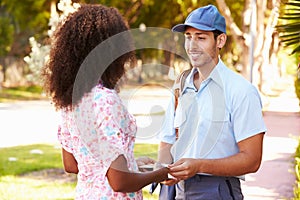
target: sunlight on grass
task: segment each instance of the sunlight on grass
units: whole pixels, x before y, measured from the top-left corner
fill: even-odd
[[[20,146],[5,148],[0,148],[0,176],[7,175],[18,175],[29,172],[34,171],[50,168],[62,168],[62,163],[60,154],[61,150],[53,145],[27,145],[25,146]],[[38,150],[42,152],[42,154],[37,154],[30,152],[33,150]]]
[[[134,154],[136,158],[138,157],[145,156],[149,157],[155,160],[157,160],[158,146],[157,144],[150,144],[136,143],[134,147]]]
[[[43,94],[43,89],[39,86],[30,86],[28,87],[23,87],[5,88],[1,88],[0,91],[0,102],[8,102],[22,100],[36,100],[47,99]]]
[[[51,174],[51,169],[55,171],[62,171],[61,149],[54,145],[37,144],[35,145],[28,145],[4,148],[0,148],[0,199],[4,200],[69,200],[74,199],[76,181],[75,179],[67,179],[63,177],[65,174],[61,175],[59,173],[55,175]],[[144,156],[148,156],[155,159],[157,158],[157,150],[158,146],[154,144],[136,144],[134,149],[135,157]],[[144,200],[153,200],[158,199],[157,193],[152,195],[149,194],[149,188],[148,186],[143,189]],[[66,174],[68,178],[70,174]],[[38,175],[33,174],[37,172]]]
[[[143,199],[146,200],[158,200],[158,194],[156,194],[156,193],[152,195],[150,193],[149,195],[149,190],[146,188],[144,188],[143,191]],[[158,188],[157,189],[158,191]]]
[[[75,183],[62,183],[54,181],[38,180],[29,178],[21,177],[9,176],[5,176],[0,178],[0,199],[5,200],[39,200],[43,199],[44,200],[52,199],[61,200],[74,199],[74,195],[75,193],[74,189],[75,187]]]
[[[62,200],[69,200],[74,199],[76,183],[69,183],[51,182],[43,180],[39,180],[28,178],[9,176],[5,176],[0,178],[0,199],[3,200]],[[158,194],[149,195],[148,188],[143,188],[143,195],[145,200],[158,200]]]

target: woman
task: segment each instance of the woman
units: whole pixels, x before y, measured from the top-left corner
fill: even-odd
[[[54,104],[57,109],[61,110],[62,120],[58,133],[58,138],[62,146],[62,154],[64,167],[67,172],[78,173],[78,181],[76,189],[76,199],[142,199],[141,188],[153,182],[159,182],[167,179],[168,169],[164,168],[155,171],[142,173],[138,172],[138,167],[133,155],[133,148],[136,130],[135,120],[127,111],[116,91],[117,83],[125,72],[125,65],[134,60],[132,41],[128,34],[120,34],[128,31],[128,26],[116,8],[107,8],[102,5],[82,5],[77,11],[69,15],[59,27],[55,33],[49,61],[44,69],[45,81],[45,88],[51,96]],[[121,55],[112,55],[120,48],[129,50]],[[110,40],[114,36],[121,37],[116,40]],[[150,160],[141,160],[141,163],[146,163]],[[112,62],[107,61],[107,57],[111,58]]]

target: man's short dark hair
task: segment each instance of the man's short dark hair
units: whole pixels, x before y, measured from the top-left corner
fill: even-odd
[[[218,30],[214,30],[213,32],[214,36],[215,41],[216,40],[218,36],[222,34],[223,32]]]

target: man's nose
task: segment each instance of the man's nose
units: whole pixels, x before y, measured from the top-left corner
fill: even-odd
[[[195,38],[192,38],[190,41],[189,45],[189,49],[191,49],[200,48],[199,44]]]

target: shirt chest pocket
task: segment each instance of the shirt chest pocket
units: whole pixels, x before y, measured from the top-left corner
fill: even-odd
[[[210,112],[208,113],[203,115],[203,118],[207,121],[211,122],[212,123],[225,123],[230,122],[230,115],[227,109],[226,108],[225,104],[217,103],[213,104],[212,103],[210,110],[209,108]]]
[[[185,122],[189,121],[189,123],[197,123],[196,120],[197,122],[202,124],[202,126],[207,128],[210,126],[214,127],[215,126],[225,125],[225,124],[229,125],[230,121],[230,115],[224,104],[219,102],[214,104],[208,104],[204,105],[198,102],[190,101],[179,101],[175,114],[174,123],[174,128],[180,128]]]
[[[193,103],[197,103],[195,97],[195,95],[191,94],[186,94],[184,95],[179,97],[178,102],[177,109],[176,107],[174,122],[174,128],[178,128],[184,124],[189,116],[189,113]]]
[[[184,108],[181,103],[179,103],[175,112],[174,124],[174,128],[178,128],[186,121],[187,117],[185,111],[183,110]]]

